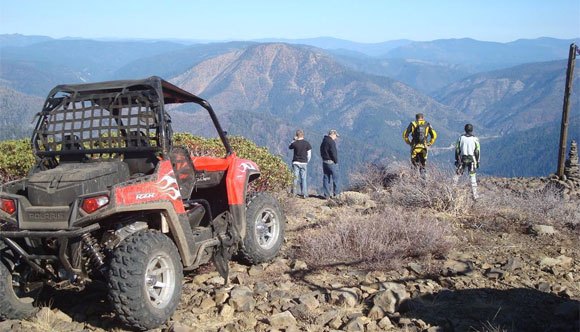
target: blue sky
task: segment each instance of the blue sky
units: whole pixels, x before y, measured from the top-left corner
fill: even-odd
[[[70,0],[0,0],[0,33],[18,33],[28,35],[44,35],[57,38],[66,37],[104,38],[167,38],[209,40],[245,40],[265,38],[288,38],[293,39],[325,36],[370,43],[399,39],[426,40],[469,37],[480,40],[507,42],[521,38],[534,38],[545,36],[560,38],[574,38],[580,36],[580,0],[382,0],[334,0],[288,0],[284,1],[268,0],[115,0],[88,1]]]

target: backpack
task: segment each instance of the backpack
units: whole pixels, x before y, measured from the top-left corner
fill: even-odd
[[[424,124],[420,124],[416,123],[416,125],[412,135],[413,139],[413,144],[425,144],[427,137],[427,129],[430,125],[426,122],[422,123]]]

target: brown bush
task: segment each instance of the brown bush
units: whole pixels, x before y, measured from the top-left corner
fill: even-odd
[[[516,192],[508,190],[492,189],[480,198],[473,209],[473,213],[481,219],[491,219],[500,217],[508,221],[526,225],[543,224],[572,228],[580,231],[580,214],[578,212],[576,203],[570,202],[566,202],[558,191],[552,188],[546,188],[545,190],[541,190],[522,192]]]
[[[355,190],[374,193],[372,197],[386,204],[392,204],[414,209],[420,208],[433,210],[437,212],[445,212],[455,214],[463,213],[473,202],[469,188],[463,184],[455,185],[453,181],[454,172],[438,166],[429,166],[426,178],[422,178],[417,170],[408,163],[397,162],[386,166],[371,164],[364,165],[355,171],[351,177]],[[384,193],[388,190],[388,195]]]
[[[522,224],[544,223],[565,225],[580,230],[580,215],[573,207],[569,207],[556,190],[545,189],[540,191],[536,190],[515,191],[495,186],[486,186],[480,187],[481,198],[476,202],[471,198],[470,185],[464,176],[456,185],[453,180],[454,175],[451,169],[444,169],[435,165],[429,165],[426,179],[420,177],[417,170],[410,167],[408,163],[394,163],[385,167],[373,165],[366,165],[362,167],[355,173],[354,178],[360,190],[369,192],[373,192],[372,197],[381,205],[395,205],[412,210],[423,209],[429,213],[445,213],[464,222],[467,226],[479,228],[484,227],[490,230],[505,231],[511,231],[515,229],[521,229]]]
[[[400,163],[385,167],[365,165],[353,177],[358,190],[370,192],[378,207],[364,216],[343,206],[335,213],[335,217],[319,221],[324,227],[314,228],[301,235],[297,254],[312,266],[347,265],[356,265],[372,268],[389,268],[396,262],[407,258],[440,255],[450,250],[453,244],[450,238],[452,224],[443,222],[441,218],[463,223],[463,227],[478,224],[477,228],[485,227],[491,230],[504,230],[522,229],[521,225],[538,224],[566,225],[580,231],[580,214],[576,207],[564,201],[557,191],[546,189],[519,193],[499,188],[481,188],[481,198],[476,201],[472,199],[470,185],[463,179],[458,185],[454,184],[452,171],[431,166],[427,177],[423,180],[416,170]]]
[[[440,255],[448,251],[453,246],[449,239],[450,229],[446,224],[439,222],[434,217],[426,216],[408,215],[385,206],[382,211],[369,215],[362,216],[355,214],[341,213],[340,219],[325,221],[325,227],[313,230],[300,238],[300,250],[298,254],[312,266],[327,266],[335,264],[357,265],[372,268],[386,268],[393,267],[393,262],[407,258],[434,255]]]
[[[472,203],[471,195],[467,187],[463,185],[455,185],[453,181],[453,174],[451,170],[447,170],[434,166],[428,168],[428,173],[426,178],[421,178],[417,171],[408,166],[394,165],[392,172],[402,174],[402,176],[393,181],[389,189],[391,194],[390,197],[393,203],[404,207],[416,209],[419,208],[431,209],[437,212],[445,212],[455,214],[461,214],[468,210]]]
[[[374,192],[382,190],[389,185],[390,181],[400,176],[392,172],[385,166],[377,164],[363,164],[353,171],[350,176],[350,180],[351,190],[363,192]]]

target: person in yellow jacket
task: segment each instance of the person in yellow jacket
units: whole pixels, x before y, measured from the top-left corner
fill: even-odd
[[[421,112],[416,115],[416,121],[412,121],[408,126],[403,133],[403,138],[406,143],[411,146],[411,161],[414,167],[418,167],[420,172],[421,176],[425,176],[426,172],[426,163],[428,155],[428,147],[434,144],[437,138],[437,133],[429,123],[425,121],[424,116]]]

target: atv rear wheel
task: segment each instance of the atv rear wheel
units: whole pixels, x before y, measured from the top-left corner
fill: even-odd
[[[246,215],[246,235],[244,239],[244,247],[241,251],[241,255],[243,260],[251,264],[256,264],[271,260],[278,254],[283,242],[285,231],[285,219],[278,202],[273,196],[267,193],[258,193],[249,200],[247,204]]]
[[[125,323],[135,328],[144,330],[158,327],[170,318],[179,303],[182,289],[183,270],[177,249],[172,241],[166,235],[154,230],[147,230],[134,234],[123,241],[118,247],[114,249],[109,271],[109,298],[120,319]]]
[[[4,320],[15,319],[24,319],[32,316],[39,310],[36,306],[36,300],[40,293],[40,289],[36,289],[30,292],[25,292],[22,282],[25,280],[20,280],[23,275],[27,275],[30,271],[28,266],[24,266],[16,268],[16,260],[12,252],[1,239],[0,241],[0,295],[0,318]]]

